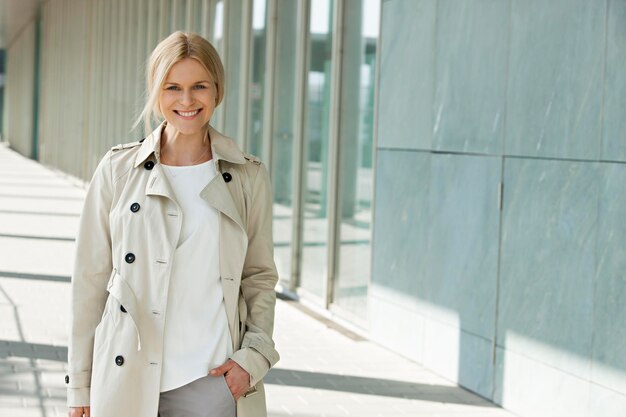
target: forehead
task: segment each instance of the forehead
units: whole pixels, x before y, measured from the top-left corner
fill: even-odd
[[[181,83],[194,82],[202,80],[213,80],[213,78],[200,62],[192,58],[186,58],[174,64],[168,73],[165,82]]]

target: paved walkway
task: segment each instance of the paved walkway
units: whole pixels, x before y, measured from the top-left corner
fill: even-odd
[[[85,191],[65,177],[0,145],[0,417],[41,417],[66,416],[64,377],[66,370],[69,284],[75,233]],[[311,315],[300,304],[279,300],[277,307],[275,337],[282,359],[266,378],[269,415],[273,417],[292,416],[302,417],[323,416],[331,417],[352,416],[505,417],[511,414],[435,375],[416,364]]]

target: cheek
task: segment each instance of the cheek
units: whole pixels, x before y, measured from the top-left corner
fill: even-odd
[[[176,94],[171,92],[164,92],[161,96],[159,100],[159,105],[161,109],[166,110],[174,103],[176,102]]]
[[[204,95],[201,97],[196,97],[196,102],[209,112],[209,113],[213,111],[215,107],[215,102],[213,97],[209,95],[205,96]]]
[[[207,106],[214,106],[215,104],[215,95],[214,93],[210,91],[206,91],[201,94],[198,98]]]

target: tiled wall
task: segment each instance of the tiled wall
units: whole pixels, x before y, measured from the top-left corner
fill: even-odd
[[[33,127],[32,118],[34,106],[33,81],[35,77],[34,71],[35,65],[35,50],[36,22],[32,20],[24,26],[19,38],[9,45],[7,55],[11,57],[7,61],[3,119],[3,139],[12,138],[11,143],[14,149],[24,155],[32,157],[34,150],[32,146]]]
[[[40,10],[8,46],[7,90],[5,104],[5,137],[15,149],[26,155],[33,156],[33,129],[37,129],[39,161],[81,178],[89,179],[97,163],[110,146],[139,139],[144,135],[142,127],[130,130],[145,100],[145,65],[150,52],[158,42],[175,30],[195,31],[211,39],[209,32],[217,0],[163,0],[159,1],[145,0],[126,1],[122,0],[50,0],[41,3]],[[41,27],[39,83],[35,91],[36,23]],[[35,96],[39,100],[38,113],[33,113]],[[230,85],[236,85],[237,75],[227,77],[235,79]]]
[[[383,3],[380,94],[378,130],[372,288],[370,294],[372,338],[525,417],[603,417],[623,415],[626,402],[626,224],[626,104],[626,3],[622,0],[470,0],[388,0]]]

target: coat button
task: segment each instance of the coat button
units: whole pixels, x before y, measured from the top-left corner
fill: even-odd
[[[130,208],[131,212],[136,213],[138,210],[139,212],[140,207],[139,203],[135,202],[136,203],[131,204]]]
[[[127,311],[122,304],[121,306],[120,304],[120,309],[123,313],[127,313]]]
[[[119,355],[115,357],[115,362],[117,366],[122,366],[124,362],[124,360],[123,356]]]
[[[65,375],[65,383],[68,384],[69,384],[69,375]]]
[[[225,182],[230,182],[232,178],[231,174],[230,174],[227,172],[223,173],[222,175]]]
[[[125,256],[125,261],[128,263],[133,263],[135,259],[135,255],[132,253],[127,253]]]
[[[144,167],[146,170],[150,170],[153,169],[154,165],[154,162],[152,161],[148,161],[144,163]]]

